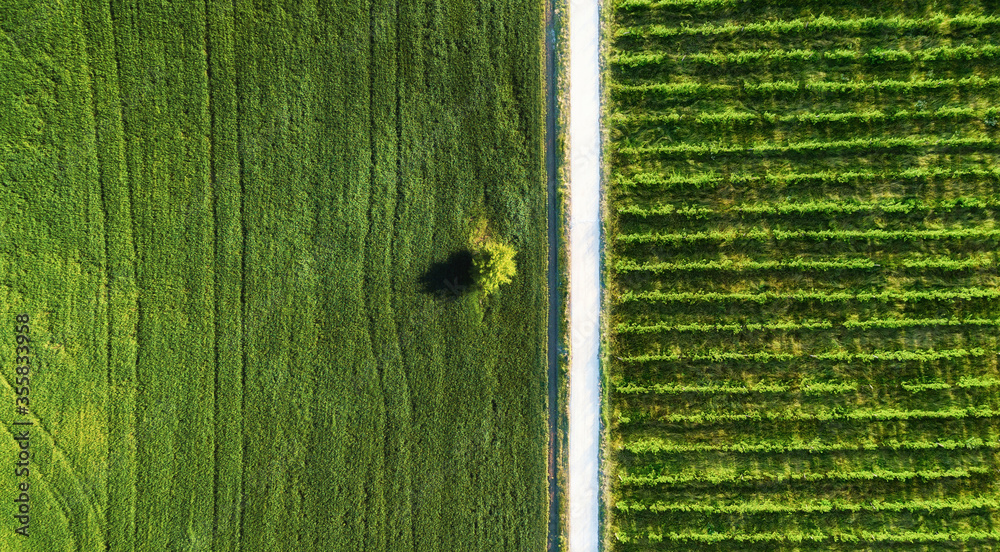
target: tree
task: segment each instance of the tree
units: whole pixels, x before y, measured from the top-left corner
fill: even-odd
[[[475,253],[473,261],[473,273],[476,284],[483,290],[485,295],[489,295],[498,289],[501,284],[512,282],[513,277],[516,273],[516,264],[514,259],[516,252],[512,246],[504,243],[489,240]]]

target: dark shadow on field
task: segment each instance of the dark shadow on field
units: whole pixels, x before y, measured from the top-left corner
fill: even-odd
[[[431,294],[440,299],[456,299],[474,291],[472,271],[473,267],[473,259],[471,251],[463,250],[452,253],[445,261],[433,263],[420,279],[421,288],[426,293]]]

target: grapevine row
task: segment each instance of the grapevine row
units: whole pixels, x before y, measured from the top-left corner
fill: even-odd
[[[768,241],[801,240],[822,241],[837,240],[841,241],[862,240],[941,240],[964,239],[992,239],[1000,237],[1000,230],[980,228],[968,228],[921,230],[884,230],[880,229],[858,230],[796,230],[792,231],[751,228],[720,231],[663,234],[659,233],[619,234],[614,237],[616,241],[626,244],[669,244],[690,243],[706,241],[724,242],[753,240],[758,241]]]
[[[956,88],[985,88],[1000,85],[1000,79],[993,77],[987,79],[974,75],[958,79],[917,79],[904,81],[890,79],[879,81],[850,81],[846,82],[830,81],[804,81],[803,88],[808,91],[826,93],[852,93],[872,91],[905,93],[926,90],[936,90]],[[759,92],[771,92],[768,87],[769,83],[762,83]],[[745,91],[755,91],[757,85],[747,85]],[[775,83],[776,92],[780,87]]]
[[[807,355],[787,353],[775,353],[764,351],[750,353],[723,351],[713,351],[688,355],[679,353],[664,354],[660,353],[623,357],[615,357],[623,362],[631,364],[639,364],[653,362],[678,362],[683,361],[708,362],[749,361],[761,363],[799,359],[807,357],[819,360],[829,360],[842,362],[905,361],[918,361],[922,362],[967,357],[978,357],[987,355],[987,350],[980,348],[971,349],[917,350],[879,350],[868,353],[850,353],[846,351],[831,351]]]
[[[917,30],[937,31],[943,24],[953,30],[964,28],[978,28],[1000,25],[1000,18],[994,16],[962,15],[950,16],[942,14],[936,14],[929,17],[918,19],[897,16],[893,17],[866,17],[843,19],[820,15],[810,19],[780,20],[759,22],[737,23],[730,22],[721,25],[712,23],[696,26],[683,25],[670,27],[662,25],[652,25],[620,28],[615,31],[614,37],[651,37],[664,38],[686,36],[715,36],[727,34],[738,34],[742,35],[759,34],[771,37],[777,34],[801,33],[811,30],[818,32],[840,31],[856,33],[886,31],[896,31],[901,32]]]
[[[880,267],[872,259],[848,259],[828,261],[816,261],[797,258],[789,260],[751,261],[734,261],[730,260],[712,261],[639,263],[632,259],[627,258],[616,260],[613,266],[615,271],[621,274],[635,272],[641,272],[658,274],[668,272],[713,271],[730,271],[735,272],[773,270],[815,270],[819,271],[857,269],[870,269]]]
[[[787,260],[755,261],[751,260],[743,261],[723,260],[717,261],[665,262],[639,263],[633,259],[627,258],[615,261],[613,265],[614,270],[621,274],[638,272],[658,274],[668,272],[721,271],[734,272],[774,270],[796,270],[817,271],[840,270],[862,270],[883,267],[872,259],[849,258],[840,260],[820,261],[797,258]],[[908,268],[947,270],[964,270],[978,268],[988,268],[994,266],[994,262],[986,257],[975,257],[967,259],[959,259],[934,257],[923,259],[907,259],[896,265],[888,266],[893,269]]]
[[[710,143],[694,144],[680,143],[658,146],[625,146],[617,149],[618,154],[631,157],[655,155],[659,157],[688,156],[709,156],[734,154],[749,155],[784,154],[847,152],[857,150],[886,150],[932,148],[990,148],[995,144],[992,139],[984,137],[925,139],[911,137],[899,138],[880,138],[855,138],[844,140],[810,140],[785,144],[759,143],[749,147],[738,145],[723,145]]]
[[[693,393],[708,394],[738,394],[761,393],[784,393],[790,391],[791,387],[786,384],[758,384],[751,387],[743,385],[735,385],[727,383],[700,385],[676,384],[662,384],[640,385],[633,383],[616,385],[615,392],[622,394],[669,394]],[[857,387],[852,385],[852,389]]]
[[[972,197],[957,198],[930,202],[908,199],[904,200],[890,199],[868,202],[846,201],[824,201],[765,203],[745,203],[722,211],[709,208],[684,205],[663,204],[648,208],[633,204],[627,204],[617,208],[618,214],[644,218],[675,215],[696,218],[702,218],[726,214],[783,215],[875,213],[903,213],[936,211],[945,212],[958,208],[975,209],[990,209],[1000,207],[1000,202]]]
[[[768,472],[764,471],[744,472],[731,471],[727,473],[692,472],[672,474],[633,475],[619,474],[620,483],[625,486],[644,487],[693,483],[708,483],[712,484],[729,483],[789,482],[840,481],[907,481],[917,479],[928,480],[948,478],[962,478],[992,473],[989,467],[973,467],[946,470],[894,471],[878,469],[872,470],[791,473],[783,472]]]
[[[861,292],[825,292],[807,291],[744,293],[694,292],[664,292],[654,291],[634,293],[628,290],[620,295],[620,303],[639,302],[679,302],[684,303],[725,302],[741,302],[764,303],[781,300],[806,301],[818,301],[824,303],[851,301],[867,302],[872,301],[884,302],[933,300],[946,301],[1000,298],[1000,290],[985,288],[954,288],[946,290]]]
[[[903,382],[901,386],[912,393],[915,393],[930,390],[946,390],[956,388],[962,389],[977,388],[990,388],[1000,386],[1000,379],[989,377],[962,376],[957,383],[953,385],[946,382],[939,381],[921,382]]]
[[[922,420],[957,420],[971,418],[991,418],[999,416],[1000,412],[986,407],[971,407],[965,408],[953,407],[941,410],[906,410],[887,408],[878,409],[862,408],[846,411],[839,409],[821,409],[814,412],[806,412],[793,410],[777,411],[753,411],[745,413],[721,413],[705,412],[693,414],[667,414],[651,419],[648,413],[636,412],[618,414],[618,424],[627,425],[637,422],[652,421],[662,423],[685,424],[712,424],[719,423],[781,421],[864,421],[868,422]]]
[[[891,512],[932,513],[943,510],[956,512],[1000,508],[1000,500],[992,497],[970,497],[959,499],[945,499],[894,501],[887,502],[878,499],[861,502],[854,502],[837,499],[804,500],[796,502],[764,500],[756,501],[743,501],[732,503],[674,503],[656,500],[650,503],[633,500],[616,501],[615,508],[619,511],[626,513],[637,513],[646,512],[657,513],[679,512],[713,514],[800,513],[861,512]]]
[[[1000,540],[1000,531],[981,531],[972,530],[960,532],[954,531],[949,532],[905,531],[898,530],[877,532],[863,531],[856,533],[824,533],[819,531],[813,532],[760,532],[746,533],[728,532],[704,533],[686,532],[682,533],[674,531],[655,533],[651,530],[644,536],[651,542],[661,542],[665,540],[673,542],[688,542],[708,544],[730,541],[745,543],[792,543],[833,541],[840,542],[905,543],[925,543],[964,542],[972,540]],[[639,542],[643,535],[631,535],[618,530],[615,534],[618,541],[624,543]]]
[[[1000,109],[994,108],[980,110],[969,107],[943,107],[936,110],[919,110],[915,111],[899,110],[891,113],[876,109],[869,109],[847,112],[838,111],[830,112],[813,112],[795,113],[782,115],[766,111],[761,113],[728,110],[709,112],[700,112],[690,119],[694,123],[702,125],[764,123],[770,124],[785,123],[807,123],[811,124],[830,123],[879,123],[925,119],[941,119],[948,118],[968,120],[973,119],[984,119],[1000,116]],[[622,125],[632,123],[642,124],[646,123],[661,124],[684,122],[690,118],[677,113],[629,114],[618,112],[610,117],[610,123]]]
[[[747,2],[749,0],[624,0],[615,4],[614,8],[621,11],[629,11],[641,9],[676,8],[686,7],[707,8],[716,8],[734,6]]]
[[[1000,178],[1000,170],[975,169],[959,170],[917,168],[896,172],[854,171],[839,172],[827,171],[807,173],[734,174],[727,178],[710,173],[703,173],[691,176],[681,175],[671,175],[665,176],[653,173],[639,173],[630,178],[619,176],[616,180],[617,185],[624,189],[638,187],[660,189],[694,189],[713,188],[725,182],[742,185],[754,183],[761,183],[772,185],[847,183],[853,181],[868,182],[899,179],[910,180],[921,180],[939,177],[958,179],[967,177],[990,178]]]
[[[973,257],[966,259],[943,259],[935,258],[907,259],[902,262],[902,267],[910,269],[918,268],[923,269],[950,270],[963,270],[973,268],[986,268],[994,266],[994,262],[990,259],[986,257]]]
[[[727,383],[700,385],[676,384],[662,384],[640,385],[632,382],[618,385],[614,389],[621,394],[669,394],[690,393],[713,394],[785,393],[793,390],[789,384],[773,383],[759,383],[753,386],[735,385]],[[829,394],[837,394],[855,391],[859,388],[857,382],[803,382],[798,385],[798,390],[806,395]]]
[[[1000,386],[1000,382],[997,378],[989,377],[962,376],[956,386],[960,388],[987,388]]]
[[[658,333],[671,331],[682,332],[730,332],[735,335],[744,332],[772,330],[777,331],[787,331],[821,329],[829,329],[833,327],[833,323],[828,321],[798,323],[792,322],[773,322],[764,324],[758,323],[734,324],[709,324],[697,323],[673,325],[660,323],[651,325],[645,325],[626,323],[621,323],[616,326],[616,332],[620,334],[635,334]]]
[[[876,63],[924,62],[985,59],[993,59],[1000,55],[1000,46],[992,45],[984,45],[972,46],[964,44],[956,47],[945,46],[915,51],[885,49],[877,48],[864,52],[856,50],[842,49],[821,51],[800,49],[786,50],[775,49],[767,50],[745,50],[734,53],[698,53],[677,55],[660,52],[647,52],[620,54],[611,60],[612,65],[628,68],[638,68],[661,65],[667,63],[680,63],[685,62],[713,66],[743,65],[765,61],[790,61],[799,62],[825,60]]]
[[[781,453],[804,452],[820,454],[828,452],[890,450],[894,451],[907,450],[915,450],[996,449],[1000,448],[1000,442],[973,438],[962,441],[956,440],[922,441],[903,441],[893,440],[882,443],[872,442],[847,442],[839,443],[823,442],[817,438],[812,441],[793,439],[781,441],[738,442],[726,444],[692,443],[676,443],[657,438],[632,440],[619,448],[634,454],[684,454],[694,452],[757,453]]]
[[[734,384],[726,382],[707,384],[684,384],[672,383],[664,384],[656,383],[643,385],[632,382],[616,384],[614,389],[618,394],[629,395],[649,394],[660,395],[687,394],[691,393],[704,394],[721,394],[740,395],[772,393],[787,393],[796,389],[805,395],[836,394],[858,391],[858,382],[848,381],[840,382],[803,382],[794,387],[787,383],[759,383],[753,386]],[[963,376],[954,384],[939,381],[929,382],[903,382],[901,386],[912,393],[927,390],[938,390],[1000,387],[1000,379],[992,377]]]
[[[919,319],[901,318],[877,318],[865,320],[848,320],[842,323],[845,328],[866,330],[871,329],[890,329],[920,327],[949,326],[1000,326],[1000,319],[968,318],[964,319],[952,318],[948,319],[942,318],[923,318]]]
[[[711,324],[702,323],[676,324],[659,323],[651,324],[619,323],[614,330],[619,334],[642,334],[672,332],[724,332],[736,335],[744,332],[761,331],[788,331],[822,329],[831,329],[835,325],[830,321],[808,322],[799,323],[787,322]],[[875,318],[864,320],[846,320],[841,325],[846,328],[859,330],[880,329],[898,329],[920,327],[959,326],[972,326],[993,327],[1000,326],[1000,319],[984,318],[949,319],[941,318]]]
[[[726,94],[743,93],[753,95],[782,94],[796,94],[802,91],[821,93],[847,93],[884,92],[906,93],[930,90],[944,90],[956,88],[987,88],[1000,86],[1000,77],[984,78],[975,75],[958,79],[933,79],[854,81],[777,81],[757,83],[744,83],[736,85],[724,84],[705,84],[694,82],[629,84],[611,83],[611,91],[619,95],[643,97],[647,95],[678,99],[711,95],[717,97]]]

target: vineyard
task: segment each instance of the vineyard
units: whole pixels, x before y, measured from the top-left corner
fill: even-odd
[[[875,6],[819,0],[805,3],[734,0],[617,0],[609,8],[607,96],[609,347],[607,370],[609,487],[606,544],[613,551],[691,550],[992,550],[1000,548],[1000,341],[1000,275],[998,269],[1000,190],[1000,80],[995,76],[1000,47],[1000,20],[986,2],[897,2]]]

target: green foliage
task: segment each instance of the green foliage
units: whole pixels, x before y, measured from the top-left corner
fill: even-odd
[[[745,82],[739,85],[691,82],[670,83],[646,82],[633,84],[612,83],[610,87],[612,98],[621,103],[631,103],[644,108],[673,105],[678,101],[708,97],[731,100],[743,96],[768,100],[793,100],[802,94],[813,95],[825,101],[837,100],[838,95],[853,97],[881,93],[911,94],[933,92],[943,93],[965,91],[974,92],[978,90],[988,92],[1000,86],[1000,77],[984,78],[976,75],[957,78],[916,78],[908,80],[888,79],[830,81],[826,80],[777,80],[758,82]]]
[[[847,482],[856,481],[899,481],[928,480],[948,478],[961,478],[990,473],[989,468],[976,467],[967,469],[890,471],[882,469],[845,471],[837,470],[822,472],[803,472],[783,473],[764,471],[743,471],[727,470],[716,472],[696,472],[670,473],[646,475],[620,475],[621,484],[627,486],[643,487],[666,486],[680,486],[695,483],[709,483],[713,484],[732,483],[751,484],[761,482],[781,483],[798,482],[839,481]]]
[[[821,303],[835,303],[851,301],[864,302],[882,302],[887,303],[917,301],[949,301],[979,299],[1000,299],[1000,289],[966,288],[952,288],[923,291],[905,291],[887,290],[879,292],[855,291],[830,292],[818,291],[795,291],[786,293],[774,292],[748,293],[692,292],[665,292],[654,291],[637,293],[632,291],[623,292],[619,297],[620,302],[648,302],[719,303],[733,302],[766,303],[778,301],[813,301]]]
[[[1000,230],[988,228],[980,228],[892,230],[873,229],[863,230],[790,230],[734,229],[725,231],[687,232],[666,234],[654,233],[620,234],[615,237],[617,241],[627,244],[666,243],[686,243],[702,241],[727,242],[737,240],[813,240],[817,241],[838,240],[844,241],[855,240],[924,240],[984,239],[993,240],[1000,238]]]
[[[516,274],[515,250],[511,245],[496,241],[488,240],[480,250],[476,251],[473,258],[474,280],[487,296],[497,291],[500,285],[510,283]]]
[[[738,35],[742,37],[756,35],[804,33],[812,29],[813,33],[834,31],[840,33],[918,31],[931,32],[946,24],[954,31],[964,28],[977,29],[987,25],[995,28],[1000,25],[1000,17],[994,16],[964,15],[947,16],[941,13],[926,18],[892,17],[866,17],[842,18],[823,16],[796,19],[741,23],[730,22],[723,24],[711,23],[693,26],[683,24],[675,26],[651,25],[619,28],[615,32],[616,37],[652,36],[661,38],[706,35]],[[619,10],[653,6],[653,0],[627,0],[618,6]],[[702,0],[702,5],[721,0]],[[698,2],[684,2],[689,5],[697,5]],[[660,6],[666,6],[665,2],[655,2]]]
[[[946,439],[935,441],[904,441],[894,440],[881,443],[873,441],[861,442],[826,442],[816,439],[809,441],[798,439],[771,440],[754,442],[735,442],[723,444],[691,443],[683,443],[671,442],[656,438],[647,438],[628,441],[619,448],[633,454],[661,455],[666,454],[682,454],[692,452],[781,453],[796,452],[807,452],[811,454],[819,454],[830,452],[861,450],[886,450],[890,451],[943,449],[947,450],[964,449],[1000,449],[1000,441],[986,442],[978,438],[962,441]]]
[[[639,263],[632,259],[627,258],[616,261],[613,267],[616,272],[621,273],[639,272],[659,274],[665,272],[700,272],[705,271],[740,272],[790,270],[801,271],[862,270],[874,269],[881,266],[871,259],[840,259],[827,261],[817,260],[808,260],[800,258],[786,260],[742,261],[725,260],[713,261]],[[947,259],[941,261],[941,265],[949,267],[956,265],[967,268],[966,262]]]
[[[698,157],[730,155],[738,154],[744,156],[788,154],[849,152],[855,150],[880,150],[901,151],[918,148],[950,148],[991,147],[995,142],[989,137],[967,137],[932,139],[906,137],[902,138],[854,138],[842,140],[811,140],[784,144],[766,143],[756,143],[748,145],[721,145],[713,143],[695,144],[678,144],[659,146],[619,147],[614,152],[620,156],[629,157],[653,156],[658,158],[669,157]]]
[[[768,50],[744,51],[728,54],[680,54],[671,55],[660,53],[645,53],[617,56],[610,61],[613,65],[631,68],[636,68],[659,65],[667,63],[678,64],[685,62],[714,66],[727,66],[766,62],[789,61],[803,61],[817,59],[876,59],[881,62],[885,60],[892,61],[898,59],[913,59],[905,52],[881,51],[864,53],[853,51],[841,51],[819,52],[811,50],[795,49],[791,50]],[[966,49],[959,52],[953,52],[949,49],[943,49],[939,52],[935,52],[934,56],[952,56],[965,55],[967,60],[972,56],[992,57],[997,51],[992,47],[985,47],[981,49]]]
[[[969,497],[964,499],[912,500],[889,502],[878,500],[859,502],[851,502],[840,499],[819,499],[788,502],[777,502],[765,500],[750,502],[746,501],[698,503],[673,503],[662,501],[620,501],[615,503],[615,509],[626,512],[686,512],[738,514],[765,513],[801,513],[860,512],[890,512],[931,513],[941,510],[957,512],[981,509],[993,509],[1000,508],[1000,500],[993,497]]]
[[[744,188],[753,185],[780,188],[787,188],[795,186],[825,186],[854,183],[862,186],[881,181],[903,181],[922,182],[936,178],[944,178],[956,181],[982,179],[993,181],[1000,179],[1000,169],[978,167],[955,170],[944,167],[925,168],[919,167],[896,171],[823,171],[803,173],[791,172],[773,172],[765,174],[733,173],[725,177],[709,172],[691,175],[675,174],[665,175],[647,172],[639,172],[629,177],[617,174],[616,185],[624,191],[634,191],[712,190],[724,185],[732,185]]]
[[[633,383],[615,386],[615,392],[623,394],[644,394],[648,393],[659,394],[675,394],[692,393],[715,394],[738,394],[761,393],[784,393],[790,390],[791,386],[784,384],[757,384],[752,386],[734,385],[726,382],[704,385],[666,384],[657,383],[647,386],[638,385]]]
[[[674,331],[679,332],[725,332],[735,334],[773,330],[789,331],[796,330],[824,328],[833,328],[833,323],[829,321],[807,322],[801,323],[787,321],[763,324],[759,323],[733,324],[709,324],[697,323],[673,325],[663,324],[642,325],[623,323],[616,326],[616,330],[619,334],[632,333],[641,334],[645,333]]]
[[[644,218],[664,216],[682,216],[697,219],[704,219],[711,215],[740,215],[744,214],[763,215],[788,215],[869,213],[876,214],[923,212],[932,211],[942,213],[957,209],[995,209],[1000,207],[1000,202],[975,197],[950,199],[938,202],[922,202],[911,199],[888,199],[870,202],[846,201],[826,201],[790,202],[741,205],[722,212],[706,207],[686,205],[659,204],[649,207],[632,204],[628,204],[618,207],[618,214]]]
[[[868,548],[995,549],[1000,457],[1000,335],[1000,279],[997,264],[1000,158],[995,146],[1000,80],[992,69],[1000,50],[1000,20],[990,3],[974,0],[953,5],[883,5],[729,0],[617,0],[613,5],[608,71],[609,172],[607,257],[610,328],[608,348],[610,511],[607,533],[610,550],[743,551]]]
[[[387,0],[283,3],[235,1],[176,2],[4,0],[0,6],[0,266],[1,355],[12,360],[12,315],[29,313],[38,369],[31,382],[31,538],[17,537],[7,507],[0,550],[8,552],[183,550],[200,552],[543,550],[547,530],[545,387],[545,262],[541,10],[538,4],[502,0],[485,4]],[[468,246],[466,213],[487,212],[516,222],[519,273],[484,316],[475,300],[441,301],[418,285],[430,265]],[[8,506],[19,481],[6,460],[0,482]],[[7,383],[0,388],[7,430],[15,394]],[[16,458],[16,443],[5,430],[1,447],[4,458]],[[15,382],[5,361],[3,381]]]

